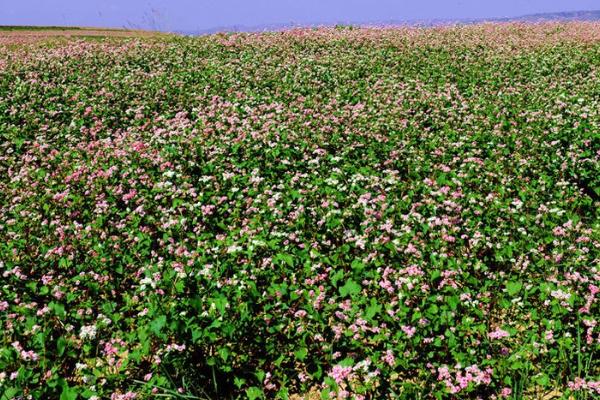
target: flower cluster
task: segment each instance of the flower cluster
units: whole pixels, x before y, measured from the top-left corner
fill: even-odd
[[[13,43],[0,40],[0,369],[0,398],[62,399],[233,398],[401,398],[541,398],[597,395],[600,378],[600,135],[600,23],[494,24],[432,28],[320,28],[256,34],[222,34],[200,37],[78,39]]]

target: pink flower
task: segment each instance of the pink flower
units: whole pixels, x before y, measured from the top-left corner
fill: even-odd
[[[69,190],[68,189],[63,192],[56,194],[53,196],[53,200],[60,201],[64,199],[69,194]]]
[[[401,328],[403,332],[407,335],[408,338],[412,338],[414,335],[416,331],[416,328],[411,326],[402,326]]]
[[[443,233],[442,238],[445,241],[449,243],[453,243],[457,240],[456,239],[454,236]]]
[[[500,396],[505,398],[510,396],[512,393],[512,389],[508,387],[505,387],[501,390],[500,395]]]
[[[309,378],[309,377],[306,373],[302,372],[301,371],[298,375],[300,382],[306,382]]]
[[[133,392],[128,392],[124,394],[113,393],[111,396],[111,400],[131,400],[136,398],[137,396],[137,394]]]
[[[333,368],[329,373],[328,375],[333,378],[336,382],[337,384],[341,384],[343,381],[345,379],[350,375],[352,371],[352,367],[346,367],[338,365],[337,365],[333,367]]]
[[[39,309],[36,313],[36,315],[41,316],[45,315],[46,313],[50,312],[50,308],[46,306],[42,307],[44,308]]]
[[[395,364],[395,358],[392,350],[387,350],[385,354],[382,358],[385,363],[386,363],[391,367],[393,367]]]
[[[583,379],[578,377],[573,381],[568,383],[568,387],[572,390],[576,390],[574,391],[580,390],[587,387],[586,381]]]
[[[203,205],[202,207],[201,205],[201,210],[204,216],[208,216],[213,214],[215,212],[216,208],[216,206],[212,205]]]
[[[564,228],[560,226],[558,226],[553,229],[553,234],[556,236],[565,236],[566,234],[566,232]]]
[[[488,337],[493,340],[500,339],[505,337],[509,337],[510,335],[507,331],[500,329],[502,328],[497,328],[495,331],[488,333]]]
[[[123,201],[127,202],[136,196],[137,192],[137,191],[133,189],[128,192],[128,193],[123,196]]]
[[[119,353],[118,352],[118,348],[113,345],[114,344],[110,342],[106,342],[108,343],[105,343],[103,353],[107,356],[108,356]]]
[[[302,318],[306,316],[307,314],[308,313],[304,310],[299,310],[293,315],[297,318]]]
[[[392,284],[389,280],[385,279],[384,279],[379,282],[379,285],[389,293],[394,293],[394,288]]]
[[[21,358],[25,361],[37,361],[39,358],[38,354],[33,351],[21,351],[21,355],[20,353]]]

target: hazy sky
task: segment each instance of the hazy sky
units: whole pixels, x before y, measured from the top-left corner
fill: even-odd
[[[386,20],[404,20],[446,18],[452,19],[465,18],[517,16],[530,13],[600,9],[600,0],[311,0],[0,0],[0,25],[61,25],[156,28],[163,30],[180,31],[202,30],[217,27],[238,25],[253,26],[277,23],[303,23],[368,22]]]

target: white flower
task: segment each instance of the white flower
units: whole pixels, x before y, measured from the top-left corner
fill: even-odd
[[[153,289],[156,288],[156,283],[151,278],[147,277],[146,277],[140,280],[140,288],[141,290],[145,290],[146,286],[150,285]]]
[[[211,271],[211,269],[214,267],[210,264],[206,264],[198,273],[198,275],[201,275],[206,276],[210,275]]]
[[[80,331],[79,336],[82,339],[93,339],[96,337],[97,329],[95,325],[86,325],[88,326],[83,326]]]
[[[562,291],[563,290],[559,289],[551,292],[551,296],[557,299],[567,301],[570,299],[571,295],[570,293]]]
[[[235,253],[243,250],[244,249],[240,246],[236,245],[232,245],[227,249],[227,253]]]
[[[105,314],[100,313],[97,317],[98,321],[106,325],[110,325],[112,322],[109,318],[104,315]]]

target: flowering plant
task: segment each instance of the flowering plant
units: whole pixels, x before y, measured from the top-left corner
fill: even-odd
[[[46,399],[247,398],[463,398],[536,398],[551,393],[564,399],[600,396],[599,332],[600,242],[600,103],[598,77],[600,62],[600,24],[572,24],[495,24],[438,28],[322,28],[258,34],[224,34],[195,38],[83,40],[16,43],[0,40],[0,273],[0,398]]]

